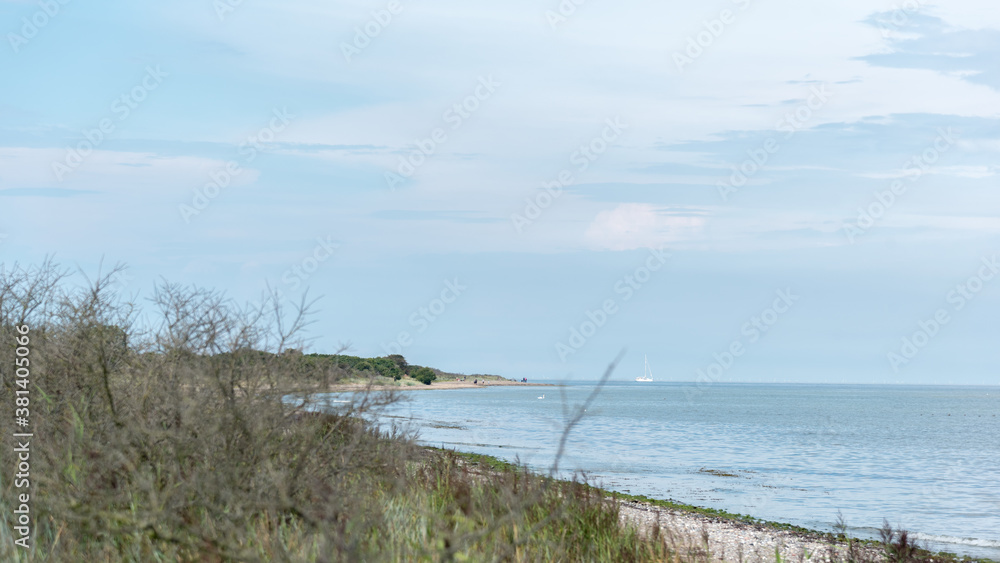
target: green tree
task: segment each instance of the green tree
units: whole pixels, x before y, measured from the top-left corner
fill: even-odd
[[[391,377],[396,380],[402,379],[403,372],[398,366],[396,362],[389,358],[374,358],[370,360],[370,362],[376,371],[381,375],[385,377]]]
[[[430,385],[432,381],[436,380],[436,374],[432,369],[425,367],[420,367],[411,374],[414,379],[423,383],[426,385]]]
[[[403,356],[398,354],[393,354],[386,357],[393,361],[397,366],[403,373],[408,373],[409,365]]]

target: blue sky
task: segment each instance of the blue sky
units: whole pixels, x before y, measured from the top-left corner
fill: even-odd
[[[468,373],[497,373],[511,377],[594,379],[623,347],[628,350],[617,378],[634,378],[646,353],[658,380],[999,384],[996,313],[1000,312],[998,158],[1000,151],[1000,12],[985,1],[880,3],[725,0],[681,6],[650,2],[340,2],[200,0],[164,4],[0,1],[0,69],[0,258],[32,264],[53,253],[62,264],[94,272],[101,260],[129,264],[121,289],[143,301],[159,278],[223,289],[238,300],[254,299],[269,282],[293,300],[306,288],[319,299],[310,349],[328,353],[347,341],[358,356],[401,351],[412,362]]]

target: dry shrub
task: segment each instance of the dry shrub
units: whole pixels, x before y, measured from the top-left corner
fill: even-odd
[[[394,429],[384,432],[368,421],[399,398],[391,393],[362,392],[336,410],[322,407],[320,396],[300,389],[320,389],[346,375],[338,362],[316,362],[302,356],[301,332],[309,323],[311,303],[304,299],[290,308],[268,291],[257,304],[239,305],[220,292],[163,282],[152,292],[146,317],[115,283],[120,266],[72,287],[68,272],[49,260],[36,267],[0,266],[0,386],[3,404],[13,404],[15,327],[27,324],[31,330],[31,457],[33,549],[16,548],[11,527],[0,528],[0,561],[681,561],[666,532],[640,538],[634,528],[619,527],[617,506],[584,482],[554,480],[566,439],[602,386],[569,416],[550,474],[542,477],[515,466],[486,467],[467,458],[416,447],[412,436]],[[0,448],[0,517],[12,523],[16,490],[5,472],[17,464],[13,447]],[[895,562],[916,560],[905,535],[890,535],[886,554]],[[15,430],[10,416],[0,417],[0,432],[9,437]]]
[[[369,502],[372,490],[395,490],[402,482],[397,462],[411,455],[413,444],[405,439],[388,439],[357,416],[392,403],[393,396],[365,394],[343,412],[328,415],[311,411],[308,395],[290,405],[281,391],[311,375],[328,379],[330,374],[304,374],[297,355],[281,353],[293,345],[303,345],[296,335],[308,324],[308,301],[288,310],[271,291],[256,305],[239,306],[218,292],[161,282],[150,299],[154,313],[139,331],[136,305],[116,291],[118,267],[76,288],[64,289],[67,273],[49,260],[37,268],[10,267],[0,271],[0,359],[13,359],[13,328],[26,323],[31,329],[32,508],[36,526],[33,553],[14,548],[10,534],[0,539],[1,558],[145,560],[149,558],[225,560],[350,559],[366,550],[365,538],[380,517],[378,507]],[[9,362],[2,361],[4,403],[12,402],[13,380]],[[3,512],[9,518],[13,484],[5,480]],[[17,466],[10,447],[0,453],[4,468]],[[2,431],[13,432],[7,416]]]

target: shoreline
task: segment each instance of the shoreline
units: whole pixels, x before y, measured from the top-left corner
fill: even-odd
[[[555,387],[555,384],[539,383],[525,383],[506,380],[488,380],[478,384],[468,381],[444,380],[446,381],[434,381],[429,385],[413,382],[405,382],[408,384],[393,385],[358,383],[338,383],[329,385],[323,392],[333,393],[367,391],[406,391],[429,390],[444,390],[518,386],[525,387]]]
[[[853,560],[880,561],[885,558],[885,548],[879,540],[864,539],[810,529],[784,522],[762,520],[713,508],[690,505],[669,499],[658,499],[618,492],[599,486],[590,486],[600,492],[606,501],[617,506],[620,525],[633,527],[639,535],[663,534],[678,551],[705,563],[736,561],[743,563],[772,563],[780,553],[780,561],[846,561]],[[430,385],[404,380],[395,385],[364,383],[350,383],[332,384],[323,392],[340,393],[350,392],[467,389],[482,387],[560,387],[551,383],[525,383],[496,378],[475,384],[471,381],[444,380],[434,382]],[[930,548],[924,541],[915,542],[921,552],[942,563],[1000,563],[1000,559],[941,551],[941,547]],[[426,444],[426,449],[451,452],[462,456],[482,460],[488,459],[487,466],[513,465],[503,459],[483,454],[441,449]]]
[[[783,522],[767,521],[722,510],[685,504],[672,500],[657,499],[613,491],[596,485],[589,485],[594,491],[599,491],[606,501],[617,505],[620,525],[634,527],[641,536],[659,535],[665,537],[680,554],[713,563],[733,562],[748,563],[774,563],[778,552],[781,561],[847,561],[851,553],[870,561],[884,560],[886,551],[879,540],[864,539],[810,529]],[[475,465],[485,465],[487,474],[501,467],[518,467],[508,461],[489,455],[423,446],[431,450],[450,452]],[[930,550],[922,547],[918,550],[942,563],[1000,563],[992,559]]]

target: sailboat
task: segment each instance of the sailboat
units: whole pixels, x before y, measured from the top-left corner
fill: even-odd
[[[644,372],[642,377],[638,377],[634,380],[640,382],[653,382],[651,370],[648,363],[648,357],[644,356],[645,365],[644,366]]]

